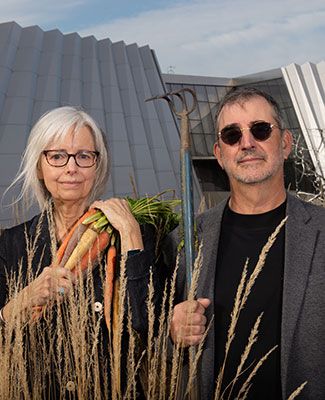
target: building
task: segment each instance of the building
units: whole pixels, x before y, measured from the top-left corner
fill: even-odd
[[[145,102],[148,98],[184,87],[190,87],[195,90],[198,100],[198,107],[190,116],[191,125],[195,207],[204,193],[209,205],[215,204],[227,192],[227,181],[212,156],[212,148],[214,141],[213,118],[219,100],[231,87],[241,85],[252,85],[261,87],[276,98],[285,112],[288,126],[305,149],[304,159],[309,162],[311,170],[324,179],[325,167],[324,133],[325,125],[324,91],[325,85],[325,62],[315,65],[308,63],[302,66],[292,65],[279,69],[237,78],[214,78],[161,74],[158,61],[153,50],[148,46],[139,47],[135,44],[126,45],[123,41],[112,43],[109,39],[97,40],[92,36],[82,38],[77,33],[63,34],[59,30],[44,31],[37,26],[23,28],[14,22],[0,23],[0,171],[0,197],[11,183],[18,169],[30,129],[37,119],[47,110],[64,105],[77,105],[82,107],[98,121],[110,144],[112,162],[111,177],[105,196],[150,195],[172,189],[180,196],[179,149],[179,137],[178,122],[165,101],[160,100]],[[13,222],[12,210],[3,206],[10,203],[18,192],[17,188],[7,193],[1,208],[0,223],[5,226]],[[296,188],[301,174],[294,169],[294,160],[290,159],[286,166],[286,180],[292,189]],[[304,179],[300,185],[304,191],[315,191],[312,180]],[[27,215],[37,212],[35,207]]]
[[[309,63],[299,66],[294,64],[281,68],[232,79],[163,74],[163,79],[169,91],[174,91],[186,87],[191,88],[197,94],[198,107],[190,116],[193,164],[203,193],[209,204],[215,204],[226,195],[229,189],[227,178],[214,158],[212,151],[215,139],[214,118],[219,101],[233,86],[252,86],[257,87],[273,96],[279,104],[284,116],[286,125],[294,134],[296,146],[291,156],[285,165],[285,172],[286,186],[292,190],[299,190],[300,192],[315,193],[321,189],[325,190],[325,94],[325,61],[316,65]],[[319,179],[314,180],[318,175]]]
[[[12,181],[18,169],[30,129],[39,117],[48,110],[63,105],[79,105],[93,116],[107,136],[111,153],[111,178],[105,196],[120,196],[133,195],[135,190],[139,195],[150,195],[159,193],[165,190],[179,188],[179,137],[175,119],[166,102],[158,101],[144,102],[149,98],[165,91],[155,54],[148,46],[139,47],[135,44],[127,45],[122,41],[113,44],[109,39],[96,40],[93,36],[82,38],[76,33],[64,35],[58,29],[45,32],[37,26],[23,28],[14,22],[0,23],[0,171],[0,197]],[[11,208],[1,206],[0,222],[4,225],[11,222],[12,218]],[[17,193],[18,188],[6,194],[3,203],[8,204]],[[34,208],[30,213],[37,212]]]

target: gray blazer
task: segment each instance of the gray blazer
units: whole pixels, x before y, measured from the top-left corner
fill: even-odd
[[[287,213],[288,217],[285,230],[285,254],[281,340],[281,375],[283,399],[287,399],[292,392],[304,382],[309,381],[298,398],[318,400],[325,399],[325,209],[303,202],[288,193],[287,204]],[[199,240],[203,240],[203,265],[199,282],[197,296],[210,298],[212,302],[206,313],[209,321],[214,313],[214,304],[215,270],[218,248],[218,243],[222,216],[226,201],[200,215],[197,219],[197,225]],[[215,386],[214,377],[214,330],[211,328],[205,343],[198,375],[198,382],[200,393],[200,399],[213,399]],[[176,300],[180,301],[185,298],[185,270],[182,261],[180,267],[177,291],[179,295]]]

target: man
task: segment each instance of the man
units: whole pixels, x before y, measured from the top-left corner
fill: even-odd
[[[193,302],[186,301],[184,270],[181,262],[176,300],[171,327],[171,336],[174,342],[180,342],[184,347],[200,343],[208,323],[214,317],[206,338],[198,372],[198,384],[201,400],[214,398],[216,380],[225,356],[225,347],[232,308],[246,259],[248,258],[248,279],[255,266],[262,248],[281,221],[288,216],[266,258],[265,264],[255,282],[239,318],[235,331],[235,336],[227,356],[223,377],[221,392],[225,391],[224,398],[235,398],[258,362],[271,349],[276,346],[253,377],[248,394],[248,399],[286,399],[298,387],[307,380],[299,399],[325,399],[325,212],[323,208],[308,204],[287,193],[285,189],[283,166],[291,151],[292,135],[284,126],[279,108],[272,97],[257,89],[243,88],[229,92],[220,105],[216,118],[217,139],[214,148],[214,154],[222,168],[226,171],[230,182],[230,198],[216,207],[199,216],[197,220],[198,240],[203,242],[203,260],[197,294],[197,300]],[[237,381],[231,385],[255,321],[262,314],[257,340],[250,351]]]

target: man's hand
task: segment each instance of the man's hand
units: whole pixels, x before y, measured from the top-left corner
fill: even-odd
[[[207,298],[201,298],[191,301],[188,300],[178,304],[175,306],[171,323],[171,337],[174,343],[179,343],[185,347],[198,344],[201,341],[206,328],[207,319],[204,314],[211,301]]]

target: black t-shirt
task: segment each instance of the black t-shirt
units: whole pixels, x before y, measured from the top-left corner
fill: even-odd
[[[253,378],[251,387],[248,393],[248,399],[268,399],[277,400],[281,399],[280,362],[280,344],[281,322],[282,290],[284,259],[284,226],[268,254],[263,268],[255,282],[246,304],[241,313],[237,326],[235,336],[228,355],[223,380],[223,390],[231,382],[234,377],[242,355],[247,344],[250,333],[259,315],[263,312],[257,341],[253,346],[243,368],[244,372],[240,377],[232,391],[231,398],[235,398],[239,390],[257,363],[273,346],[278,345],[277,349],[266,360]],[[227,206],[224,212],[221,229],[216,270],[215,297],[215,339],[216,359],[215,370],[217,375],[224,359],[226,338],[230,322],[230,316],[246,259],[249,258],[247,280],[254,269],[261,251],[270,236],[281,221],[285,216],[286,202],[277,208],[267,213],[255,215],[244,215],[235,213]],[[224,398],[228,398],[227,394]]]

